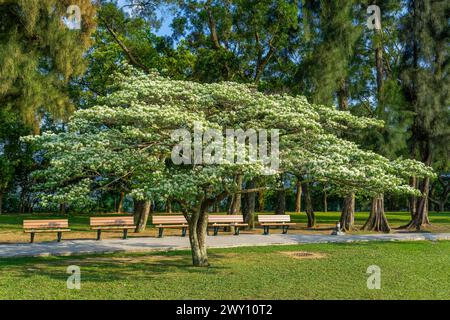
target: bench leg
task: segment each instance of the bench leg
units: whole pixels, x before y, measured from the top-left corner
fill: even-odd
[[[163,237],[163,231],[164,229],[163,228],[159,228],[159,232],[158,237],[161,238]]]
[[[99,228],[97,231],[97,240],[96,238],[97,241],[101,240],[101,231]]]
[[[127,238],[128,233],[128,229],[124,229],[123,232],[123,239],[126,240]]]
[[[240,231],[240,228],[236,226],[235,229],[235,233],[233,234],[238,235],[239,235]]]
[[[263,234],[265,235],[269,235],[269,226],[263,226],[264,231]]]
[[[62,232],[58,232],[57,235],[57,242],[61,242],[62,234]]]
[[[219,227],[214,227],[214,234],[212,235],[217,236],[219,229]]]
[[[182,237],[185,237],[186,235],[187,228],[185,227],[183,227],[182,230]]]
[[[33,233],[30,233],[30,243],[34,243],[35,233],[31,232]]]
[[[289,227],[290,226],[283,226],[283,232],[281,233],[286,234],[287,234]]]

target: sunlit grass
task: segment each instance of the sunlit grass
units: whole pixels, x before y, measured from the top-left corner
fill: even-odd
[[[5,259],[0,261],[0,299],[7,299],[450,299],[450,242],[425,242],[326,244],[219,249],[209,250],[211,268],[196,268],[191,266],[190,253],[186,251],[144,254],[87,255],[76,257],[60,257]],[[69,290],[66,286],[67,277],[66,270],[69,265],[81,266],[81,290]],[[369,290],[366,285],[368,276],[366,272],[368,265],[378,265],[381,269],[381,290]],[[296,250],[320,253],[323,257],[319,259],[297,259],[279,252]]]

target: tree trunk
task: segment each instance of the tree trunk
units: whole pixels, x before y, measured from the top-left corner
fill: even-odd
[[[375,31],[376,36],[375,39],[375,54],[376,74],[377,86],[378,102],[379,107],[381,103],[380,103],[383,98],[384,76],[383,52],[383,46],[381,40],[381,30],[377,29]]]
[[[221,212],[220,211],[220,203],[222,202],[218,201],[215,201],[215,206],[214,211],[217,213]]]
[[[429,181],[430,181],[429,177],[425,177],[421,183],[420,191],[422,192],[422,196],[417,200],[416,207],[416,211],[415,215],[407,225],[400,227],[402,228],[411,229],[415,229],[419,231],[424,227],[430,225],[428,211],[428,195]]]
[[[262,190],[258,192],[258,212],[264,212],[265,208],[265,192],[266,191]]]
[[[253,193],[247,194],[248,196],[247,201],[248,199],[248,209],[250,213],[251,211],[252,217],[252,224],[254,224],[254,215],[256,208],[256,201],[257,193],[255,192],[251,192]],[[258,179],[253,179],[249,181],[249,184],[248,188],[257,188],[257,187],[259,184],[260,183],[256,180]]]
[[[343,202],[343,206],[340,219],[341,230],[348,231],[354,228],[354,202],[355,202],[353,193],[352,193],[346,197]],[[346,79],[341,79],[339,88],[337,94],[338,96],[339,110],[344,111],[348,111],[348,85]]]
[[[409,207],[411,218],[412,221],[414,219],[416,215],[417,203],[417,197],[415,196],[410,196],[409,199]],[[411,177],[410,180],[410,186],[414,188],[417,188],[417,180],[415,177]]]
[[[417,230],[420,230],[422,227],[430,224],[429,220],[428,199],[429,186],[430,182],[430,178],[429,177],[425,177],[422,182],[421,185],[420,192],[421,190],[423,196],[418,200],[416,214],[415,225]]]
[[[27,202],[25,198],[26,196],[27,189],[26,185],[21,187],[23,188],[22,189],[20,193],[20,205],[19,212],[22,213],[26,213],[27,211]]]
[[[341,230],[348,231],[350,231],[354,229],[354,223],[355,201],[355,197],[354,192],[350,194],[344,198],[342,211],[341,212],[340,222]]]
[[[301,206],[302,190],[302,186],[301,181],[298,177],[297,179],[296,186],[295,204],[295,212],[297,213],[301,213]]]
[[[429,218],[429,212],[428,208],[430,181],[430,177],[426,177],[421,180],[420,186],[420,191],[423,195],[417,200],[416,207],[416,211],[415,215],[407,225],[400,228],[402,228],[421,230],[424,227],[430,225]],[[421,147],[422,162],[427,166],[431,166],[432,160],[430,145],[430,141],[425,141]]]
[[[311,195],[310,190],[310,183],[306,182],[302,183],[302,190],[304,195],[305,203],[305,210],[307,217],[308,221],[307,223],[307,227],[311,228],[315,227],[316,223],[316,219],[315,214],[313,208]]]
[[[0,216],[3,212],[2,210],[3,204],[3,199],[4,195],[3,192],[0,192]]]
[[[348,109],[348,85],[346,79],[341,79],[340,81],[339,88],[337,93],[339,106],[339,110],[343,111],[347,111]]]
[[[172,213],[172,204],[170,199],[168,199],[166,203],[166,212],[168,213]]]
[[[384,208],[384,198],[382,194],[377,197],[373,198],[372,203],[371,211],[368,219],[364,225],[363,230],[383,232],[390,232],[391,229],[385,215]]]
[[[124,192],[120,192],[119,202],[117,208],[117,213],[119,213],[123,212],[123,206],[125,195],[125,193]]]
[[[59,213],[61,214],[65,214],[66,212],[66,205],[65,203],[61,203],[59,207]]]
[[[248,224],[250,229],[254,229],[255,224],[254,220],[254,216],[256,195],[255,191],[250,193],[247,193],[243,194],[242,201],[242,211],[244,218],[244,222]],[[257,186],[256,185],[255,181],[253,179],[249,181],[247,185],[247,189],[253,189]]]
[[[384,116],[385,112],[384,105],[384,74],[383,51],[382,37],[380,29],[376,29],[374,38],[375,50],[375,62],[377,86],[378,113]],[[384,195],[380,194],[379,196],[373,198],[372,201],[371,211],[368,219],[364,225],[363,230],[387,232],[390,232],[390,228],[384,210]]]
[[[236,214],[240,211],[241,205],[241,193],[235,193],[232,198],[231,204],[229,210],[229,214]],[[236,178],[236,183],[238,187],[238,191],[242,189],[243,176],[241,175],[237,175]]]
[[[277,193],[277,201],[276,205],[275,214],[280,215],[284,215],[286,210],[286,197],[285,190],[279,190]]]
[[[207,267],[209,266],[207,254],[206,239],[208,218],[207,209],[202,205],[200,211],[192,214],[188,221],[189,225],[189,236],[191,247],[193,265],[199,267]]]
[[[323,199],[324,208],[324,212],[327,212],[328,210],[327,198],[327,194],[326,190],[324,190]]]
[[[147,200],[137,200],[139,201],[135,201],[134,212],[134,221],[136,225],[135,233],[139,233],[144,231],[146,227],[148,218],[150,213],[151,205],[151,201]]]
[[[438,207],[439,212],[444,212],[445,210],[445,205],[446,201],[440,201]],[[1,200],[0,198],[0,202],[1,204]],[[0,209],[0,213],[1,215],[1,211]]]
[[[283,179],[283,175],[281,174],[280,173],[279,180],[279,188],[280,188],[277,192],[277,198],[276,203],[275,214],[282,215],[286,214],[285,213],[286,207],[286,193],[284,187]]]

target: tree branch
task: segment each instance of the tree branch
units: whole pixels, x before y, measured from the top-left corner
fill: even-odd
[[[206,13],[207,11],[208,20],[208,24],[210,31],[210,37],[212,42],[215,49],[220,49],[221,47],[218,37],[216,23],[212,14],[211,5],[211,0],[208,0],[205,5]]]
[[[266,55],[262,58],[262,51],[261,47],[259,43],[259,36],[256,32],[255,37],[257,42],[258,54],[257,64],[256,68],[254,81],[255,83],[259,83],[261,77],[263,72],[264,72],[265,67],[275,52],[275,48],[272,44],[272,38],[269,42],[269,50]]]
[[[120,40],[118,36],[114,31],[103,18],[99,18],[105,26],[108,31],[112,36],[117,43],[125,53],[127,56],[130,63],[135,66],[141,69],[147,73],[149,73],[150,70],[144,65],[137,60],[125,44]]]

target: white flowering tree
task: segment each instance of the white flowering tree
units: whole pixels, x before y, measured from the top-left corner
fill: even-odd
[[[310,177],[314,181],[320,181],[326,183],[331,192],[344,197],[349,194],[356,194],[363,197],[377,198],[376,206],[372,206],[369,217],[362,229],[389,232],[390,228],[384,212],[383,199],[383,193],[398,194],[414,194],[420,196],[420,192],[406,184],[412,174],[422,177],[434,175],[430,167],[426,167],[423,163],[408,159],[399,159],[392,161],[376,153],[359,149],[354,143],[340,139],[329,134],[324,140],[308,150],[296,150],[297,156],[290,156],[289,167],[296,175],[302,174]],[[351,230],[354,222],[341,217],[340,223],[342,230]]]
[[[119,183],[126,185],[128,193],[136,199],[171,200],[179,204],[189,224],[189,236],[192,249],[193,265],[198,266],[207,266],[206,236],[208,210],[213,204],[239,189],[235,182],[235,177],[241,174],[246,180],[271,173],[294,172],[305,172],[319,180],[327,180],[343,193],[349,190],[361,192],[396,192],[417,193],[402,177],[411,175],[430,174],[426,167],[416,162],[391,161],[372,153],[361,150],[354,144],[341,139],[330,133],[337,128],[342,129],[349,127],[363,128],[382,123],[369,119],[356,117],[347,112],[337,112],[334,108],[309,104],[304,97],[293,97],[285,95],[265,95],[246,85],[233,83],[203,84],[185,81],[173,81],[154,74],[143,74],[130,69],[127,75],[117,76],[117,84],[109,95],[100,99],[97,106],[76,112],[70,121],[68,132],[57,134],[45,133],[39,136],[25,138],[37,146],[49,161],[48,169],[35,172],[35,177],[40,182],[42,204],[63,203],[85,203],[91,201],[93,193]],[[213,164],[195,163],[173,163],[173,151],[181,142],[173,139],[173,133],[181,128],[193,133],[194,127],[215,128],[224,134],[228,129],[279,129],[279,168],[269,170],[262,161],[248,159],[240,162],[225,160]],[[269,147],[274,148],[274,140],[269,140]],[[245,190],[240,192],[254,192],[258,190]]]

